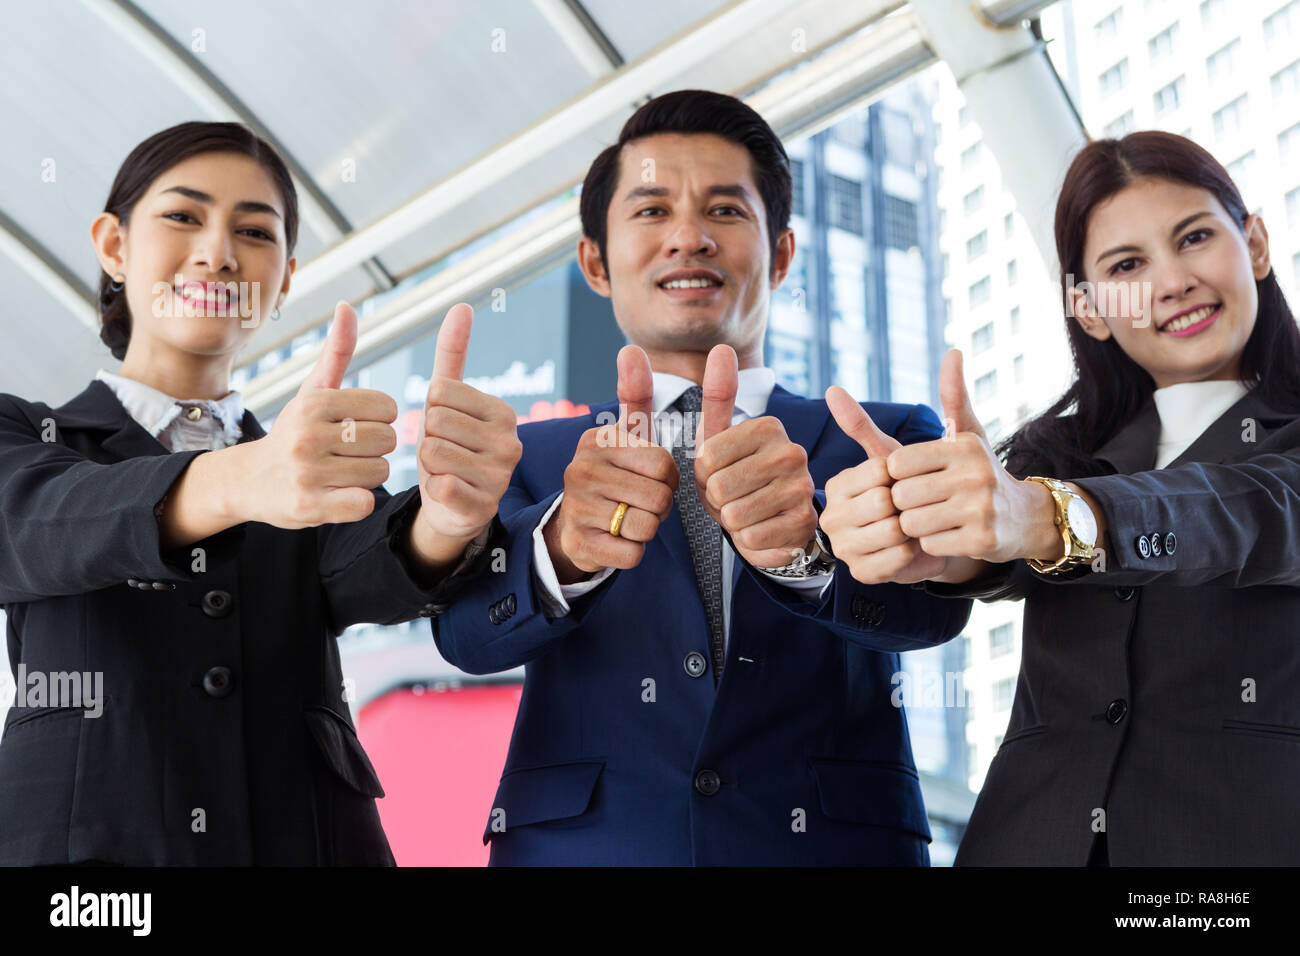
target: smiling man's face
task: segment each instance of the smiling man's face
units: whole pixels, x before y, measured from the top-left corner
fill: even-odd
[[[702,365],[711,347],[724,342],[735,348],[742,368],[760,364],[771,291],[783,281],[793,253],[793,233],[788,229],[780,236],[774,261],[768,237],[767,213],[757,188],[751,156],[745,147],[711,134],[657,134],[630,142],[620,151],[618,180],[606,216],[606,258],[603,263],[593,239],[582,238],[578,258],[591,287],[611,299],[616,319],[628,340],[646,350],[656,370],[674,371],[674,356]]]

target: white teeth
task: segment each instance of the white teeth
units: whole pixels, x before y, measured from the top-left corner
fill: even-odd
[[[1166,324],[1161,330],[1165,332],[1177,332],[1203,321],[1216,311],[1219,306],[1207,306],[1183,316]]]
[[[710,279],[685,279],[683,280],[674,280],[662,283],[662,287],[667,289],[702,288],[715,286],[721,284]]]

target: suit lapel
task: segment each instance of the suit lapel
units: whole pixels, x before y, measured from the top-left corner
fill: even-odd
[[[135,457],[170,454],[169,450],[130,416],[110,386],[97,378],[70,401],[55,410],[56,427],[67,429],[79,429],[104,433],[99,446],[119,460]],[[265,433],[251,412],[246,409],[242,420],[243,434],[240,443],[264,437]]]
[[[1177,457],[1165,467],[1172,467],[1191,462],[1223,463],[1236,460],[1251,454],[1261,441],[1274,431],[1294,420],[1297,416],[1278,411],[1267,404],[1253,389],[1220,416]],[[1154,469],[1161,429],[1159,414],[1153,398],[1149,396],[1139,413],[1093,456],[1112,465],[1118,474],[1130,474]],[[1253,442],[1242,438],[1247,427],[1254,427]]]

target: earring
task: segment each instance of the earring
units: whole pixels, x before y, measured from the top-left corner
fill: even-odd
[[[112,292],[121,292],[124,288],[124,276],[119,277],[117,276],[113,276],[109,287]]]
[[[273,310],[271,317],[271,321],[277,321],[280,317],[280,311],[278,307]]]

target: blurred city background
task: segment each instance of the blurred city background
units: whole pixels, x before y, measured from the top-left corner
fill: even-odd
[[[240,119],[274,141],[292,162],[304,212],[293,295],[280,318],[258,333],[240,360],[234,384],[267,428],[315,359],[334,303],[342,297],[357,305],[364,335],[348,383],[388,391],[403,410],[388,489],[409,488],[438,323],[449,304],[465,299],[477,309],[466,380],[511,402],[521,422],[579,414],[615,393],[614,355],[624,342],[606,301],[588,290],[575,264],[578,185],[590,161],[646,95],[700,86],[743,96],[784,136],[792,162],[797,258],[771,309],[765,359],[783,386],[813,398],[839,383],[859,398],[938,405],[937,370],[944,351],[961,347],[977,412],[995,441],[1055,400],[1071,378],[1051,235],[1052,201],[1068,160],[1085,140],[1154,127],[1193,137],[1223,162],[1269,228],[1276,273],[1290,296],[1300,266],[1300,0],[1078,0],[1056,3],[836,0],[658,0],[651,8],[618,0],[382,0],[368,3],[139,0],[2,1],[6,31],[0,37],[0,283],[5,290],[0,390],[59,405],[114,362],[98,338],[92,291],[99,275],[88,234],[118,164],[142,137],[188,118]],[[469,677],[439,659],[426,618],[400,627],[353,627],[339,639],[360,734],[388,793],[380,809],[399,864],[482,864],[482,835],[519,701],[523,672]],[[1021,607],[977,604],[963,637],[940,648],[901,656],[912,683],[907,717],[933,827],[932,861],[947,865],[1006,725],[1018,675]],[[7,666],[0,675],[0,709],[14,699]]]

